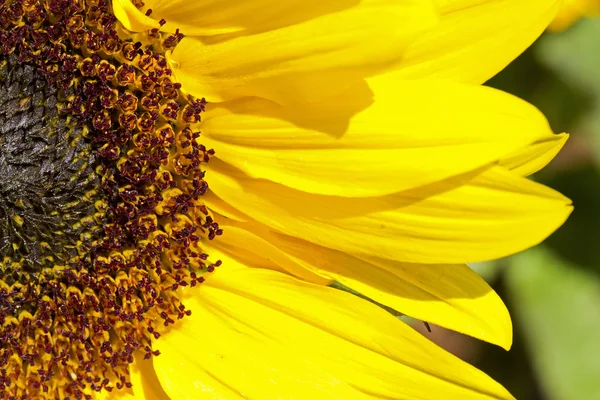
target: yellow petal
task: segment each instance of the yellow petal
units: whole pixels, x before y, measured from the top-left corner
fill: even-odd
[[[565,133],[558,135],[554,135],[551,137],[537,141],[526,147],[514,153],[502,158],[498,164],[522,176],[527,176],[533,174],[547,165],[558,153],[567,141],[569,135]]]
[[[435,23],[437,17],[430,3],[419,0],[391,1],[381,0],[364,0],[360,6],[318,17],[302,23],[254,35],[236,37],[230,40],[209,44],[197,38],[185,37],[170,56],[170,62],[177,78],[183,85],[183,89],[199,97],[205,97],[212,102],[244,96],[260,96],[283,103],[313,102],[325,93],[337,91],[353,80],[382,69],[398,61],[407,45],[421,32]]]
[[[336,110],[352,109],[356,99],[352,89],[307,112],[303,107],[290,107],[283,110],[273,107],[260,111],[263,115],[224,113],[211,118],[209,113],[202,126],[203,144],[216,149],[216,156],[253,177],[268,179],[305,192],[352,197],[379,196],[424,185],[475,169],[518,151],[539,140],[549,140],[554,136],[544,116],[534,107],[515,97],[487,87],[435,81],[402,81],[385,75],[368,80],[374,95],[374,102],[364,110],[353,115],[347,128],[339,134],[330,134],[337,126]],[[294,111],[303,124],[313,128],[296,126],[288,117]]]
[[[499,258],[537,244],[563,223],[571,211],[570,201],[555,191],[510,173],[500,167],[490,168],[483,172],[478,171],[412,190],[375,198],[346,198],[309,194],[267,181],[252,179],[235,172],[215,159],[207,167],[211,190],[220,198],[255,219],[281,232],[332,248],[351,253],[376,256],[399,261],[421,263],[465,263]]]
[[[435,77],[449,79],[462,82],[483,83],[500,71],[527,48],[544,30],[553,19],[561,5],[562,0],[436,0],[442,20],[435,27],[424,34],[407,49],[402,60],[398,65],[400,77],[409,78]]]
[[[509,314],[501,299],[478,275],[465,265],[435,265],[403,263],[371,257],[360,258],[285,235],[275,233],[255,222],[242,224],[226,220],[219,224],[225,231],[224,238],[208,242],[203,246],[209,254],[217,259],[223,258],[223,253],[253,267],[272,269],[286,272],[309,282],[324,285],[336,280],[377,302],[399,311],[404,314],[496,344],[508,349],[512,343],[512,326]]]
[[[143,10],[151,9],[153,18],[157,20],[164,19],[168,22],[162,29],[171,32],[178,28],[186,35],[193,36],[213,35],[243,31],[244,34],[261,32],[302,22],[323,15],[336,12],[356,6],[361,0],[336,0],[332,1],[310,0],[288,0],[284,1],[276,0],[216,0],[206,1],[172,0],[168,1],[156,0],[146,0]]]
[[[322,276],[328,276],[377,302],[399,311],[404,314],[496,344],[509,349],[512,343],[512,326],[509,314],[501,299],[482,278],[465,265],[423,264],[411,264],[371,257],[358,257],[310,243],[303,240],[260,229],[260,233],[270,246],[274,246],[290,260]],[[234,249],[230,252],[240,257],[250,251],[267,254],[260,245],[254,244],[251,248],[244,242],[238,240],[238,231],[250,224],[242,224],[238,227],[226,226],[224,240],[214,241],[212,245],[221,246],[221,242]],[[299,277],[297,268],[284,268],[289,272]]]
[[[378,399],[382,398],[439,399],[511,399],[506,390],[482,373],[434,345],[414,330],[373,304],[341,291],[300,281],[275,271],[237,267],[232,260],[226,260],[223,266],[194,292],[188,303],[193,315],[160,340],[161,355],[154,360],[157,373],[167,392],[174,398],[203,398],[226,399],[233,398],[272,399],[288,398],[305,399]]]
[[[225,221],[220,225],[226,232],[224,240],[213,240],[203,246],[210,255],[216,259],[222,258],[223,252],[241,260],[247,265],[260,268],[277,270],[287,272],[309,282],[324,285],[330,284],[332,280],[319,273],[315,272],[317,268],[307,268],[304,263],[289,255],[263,238],[248,230],[233,225]]]
[[[220,214],[226,218],[231,220],[243,222],[250,220],[251,218],[242,213],[209,191],[202,197],[202,201],[214,212],[216,212]]]
[[[137,353],[135,356],[135,363],[130,366],[131,383],[133,384],[132,388],[135,398],[140,399],[163,400],[168,400],[170,399],[160,384],[153,365],[153,359],[144,359],[142,354]]]
[[[133,32],[140,32],[155,28],[160,28],[160,24],[155,20],[147,16],[135,7],[130,0],[113,0],[113,11],[115,16],[125,28]]]

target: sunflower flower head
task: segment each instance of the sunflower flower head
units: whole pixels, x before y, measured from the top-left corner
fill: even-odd
[[[12,400],[121,398],[180,399],[374,399],[378,398],[453,399],[511,399],[510,393],[481,372],[441,350],[395,317],[401,313],[508,348],[512,340],[511,321],[501,299],[465,263],[500,258],[539,243],[561,224],[571,211],[569,199],[524,177],[547,165],[568,137],[553,134],[542,114],[528,103],[481,85],[523,51],[547,26],[559,6],[555,0],[446,0],[335,0],[167,0],[0,0],[0,397]]]

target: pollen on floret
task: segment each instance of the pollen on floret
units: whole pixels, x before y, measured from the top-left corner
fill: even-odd
[[[222,262],[212,262],[200,244],[223,233],[201,201],[208,188],[202,169],[215,152],[201,145],[198,127],[206,102],[183,93],[163,54],[182,40],[182,33],[164,34],[155,29],[133,35],[117,22],[109,0],[0,0],[0,161],[0,397],[4,399],[90,399],[93,392],[130,388],[129,365],[140,351],[145,358],[160,354],[154,343],[172,323],[191,314],[180,300],[182,288],[196,287]]]

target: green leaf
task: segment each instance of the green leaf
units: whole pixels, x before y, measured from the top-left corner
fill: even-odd
[[[571,83],[600,95],[600,55],[598,38],[600,38],[600,19],[584,19],[570,29],[559,34],[548,34],[543,36],[536,45],[536,54],[542,62],[559,73]]]
[[[499,276],[501,272],[504,265],[502,261],[495,260],[493,261],[489,261],[474,263],[469,263],[468,266],[479,275],[488,283],[491,284],[495,282]]]
[[[514,314],[522,328],[533,363],[548,399],[555,400],[575,400],[600,399],[600,279],[596,273],[582,269],[559,259],[548,250],[540,247],[511,258],[511,264],[506,272],[508,299]]]

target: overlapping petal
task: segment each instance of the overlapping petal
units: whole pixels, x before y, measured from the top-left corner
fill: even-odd
[[[285,271],[306,281],[318,284],[327,284],[334,279],[379,303],[392,308],[404,314],[461,332],[509,349],[512,342],[512,327],[509,314],[501,300],[480,277],[465,265],[433,265],[404,263],[376,258],[360,258],[285,235],[275,233],[255,223],[242,224],[230,223],[224,220],[221,225],[225,229],[228,240],[217,240],[207,244],[207,251],[216,258],[222,258],[223,253],[253,267]]]
[[[187,35],[196,36],[203,36],[238,32],[246,34],[266,31],[303,22],[324,15],[337,12],[360,5],[361,0],[332,0],[328,1],[314,0],[255,0],[251,1],[243,0],[212,0],[206,1],[172,0],[168,1],[154,0],[146,0],[143,10],[152,9],[151,16],[157,20],[163,19],[167,22],[162,29],[169,32],[179,29]]]
[[[217,240],[205,244],[207,250],[211,250],[211,255],[218,259],[225,253],[230,254],[233,258],[238,258],[247,266],[283,271],[292,274],[305,281],[323,285],[329,285],[333,280],[326,271],[318,271],[318,268],[309,266],[292,256],[277,245],[272,243],[267,239],[268,235],[264,231],[262,236],[242,227],[229,224],[226,220],[220,225],[227,230],[227,234],[228,240]]]
[[[308,194],[272,182],[249,178],[214,159],[208,169],[211,179],[211,190],[218,196],[244,213],[281,232],[341,251],[407,262],[426,263],[459,263],[480,261],[499,258],[537,244],[562,224],[571,211],[570,201],[555,191],[521,177],[516,176],[499,167],[493,167],[483,171],[477,171],[419,188],[386,196],[370,198],[348,198]]]
[[[301,107],[278,108],[274,106],[254,110],[254,115],[233,112],[221,113],[211,119],[210,111],[202,124],[203,144],[217,149],[216,156],[253,177],[267,179],[305,192],[350,197],[378,196],[421,186],[475,169],[520,151],[539,141],[552,143],[561,139],[552,133],[545,118],[536,108],[517,98],[491,88],[436,81],[404,81],[386,75],[368,80],[375,97],[371,105],[351,116],[347,127],[341,126],[336,116],[365,99],[354,97],[353,87],[307,111]],[[533,146],[519,158],[534,157],[537,147]],[[507,163],[517,163],[513,156]]]
[[[499,164],[517,174],[524,176],[530,175],[538,171],[544,167],[555,157],[565,144],[569,136],[568,134],[564,133],[559,135],[555,135],[546,139],[542,139],[533,143],[530,145],[504,157],[499,160]]]
[[[161,356],[155,359],[156,372],[168,394],[174,398],[228,399],[247,398],[275,399],[293,394],[295,398],[334,399],[410,398],[415,399],[507,399],[512,398],[503,388],[479,371],[440,349],[409,327],[376,306],[339,290],[307,283],[275,271],[259,269],[236,268],[233,260],[225,260],[228,267],[217,271],[187,303],[194,317],[171,332],[161,342]]]
[[[137,399],[150,400],[171,400],[162,387],[154,369],[152,358],[148,359],[144,359],[143,354],[139,353],[135,355],[135,361],[130,368],[130,376],[132,385],[131,389],[135,398]]]
[[[362,0],[361,6],[325,15],[291,26],[250,36],[241,36],[218,42],[206,42],[199,38],[185,37],[170,56],[171,64],[177,78],[189,93],[215,101],[225,100],[245,96],[259,96],[283,103],[304,103],[317,101],[328,93],[334,93],[355,80],[382,70],[399,61],[403,51],[417,36],[436,22],[437,17],[430,3],[418,0],[400,1],[393,2],[385,0]]]
[[[441,17],[440,23],[423,35],[407,49],[399,65],[398,76],[405,78],[416,78],[431,77],[449,79],[462,82],[483,83],[495,75],[526,49],[544,30],[557,13],[562,4],[560,0],[435,0]]]
[[[113,11],[115,16],[123,25],[127,29],[133,32],[139,32],[161,27],[158,21],[147,16],[134,6],[131,0],[113,0]]]
[[[561,0],[436,0],[436,10],[428,0],[408,0],[397,2],[382,0],[339,0],[331,2],[306,1],[278,2],[263,0],[252,2],[234,1],[223,5],[224,1],[194,2],[178,0],[168,2],[150,1],[143,10],[152,9],[152,20],[133,8],[128,0],[117,0],[114,11],[126,27],[135,31],[156,27],[157,19],[166,18],[168,32],[180,27],[188,35],[210,35],[237,32],[244,34],[224,36],[219,40],[186,38],[174,52],[172,59],[178,77],[192,94],[214,100],[254,95],[285,103],[313,102],[314,90],[320,90],[321,95],[338,90],[346,82],[395,69],[401,78],[435,77],[480,84],[492,77],[527,48],[543,31],[556,14],[561,4]]]

